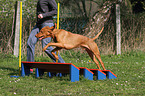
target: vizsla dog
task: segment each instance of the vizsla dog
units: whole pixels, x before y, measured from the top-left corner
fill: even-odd
[[[100,62],[104,70],[105,70],[104,64],[101,59],[99,50],[96,43],[94,41],[102,32],[104,28],[104,26],[101,30],[97,35],[93,38],[92,39],[81,35],[72,33],[62,29],[56,29],[56,25],[51,27],[45,26],[47,27],[42,28],[38,34],[36,34],[36,37],[40,39],[39,40],[49,37],[52,37],[55,43],[48,43],[43,49],[44,52],[47,48],[47,47],[51,46],[55,46],[57,47],[53,49],[51,53],[52,53],[55,58],[58,59],[58,57],[54,52],[59,50],[63,48],[64,49],[68,49],[66,50],[72,49],[77,47],[81,47],[85,49],[91,58],[96,64],[101,71],[100,65],[99,67],[99,63]],[[96,58],[100,61],[98,62],[96,59]]]

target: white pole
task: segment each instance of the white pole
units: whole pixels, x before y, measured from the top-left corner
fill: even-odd
[[[120,4],[116,4],[116,46],[117,44],[116,50],[116,54],[119,55],[120,54],[121,56],[121,28],[120,15]]]
[[[15,34],[14,47],[14,54],[17,58],[19,55],[19,37],[20,33],[19,35],[20,27],[20,2],[18,0],[16,4],[18,5],[16,5],[17,7],[16,11],[17,9],[16,16],[16,21],[15,30]]]

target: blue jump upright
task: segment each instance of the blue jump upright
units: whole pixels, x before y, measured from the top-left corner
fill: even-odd
[[[79,81],[79,70],[81,69],[79,69],[73,65],[72,64],[68,66],[70,66],[70,76],[71,82]]]
[[[96,77],[97,80],[102,80],[106,79],[106,74],[100,70],[98,69],[90,69],[90,71],[92,71]]]
[[[102,70],[106,75],[108,79],[114,79],[118,77],[111,71],[109,70]]]
[[[79,67],[80,70],[80,74],[84,76],[84,78],[88,79],[89,80],[93,80],[93,74],[95,73],[91,72],[88,68],[83,67]]]
[[[30,67],[28,66],[24,66],[24,63],[21,63],[21,75],[22,77],[29,76],[30,72]]]

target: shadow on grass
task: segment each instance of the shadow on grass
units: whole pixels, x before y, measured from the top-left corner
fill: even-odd
[[[18,75],[19,73],[19,69],[16,69],[8,67],[0,67],[1,70],[7,71],[8,74],[6,74],[10,76],[13,75]]]

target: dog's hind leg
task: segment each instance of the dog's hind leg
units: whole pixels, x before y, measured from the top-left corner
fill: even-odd
[[[99,61],[101,64],[104,70],[106,70],[104,66],[104,64],[102,60],[101,61],[101,57],[100,54],[96,54],[98,55],[95,54],[95,55]]]
[[[55,47],[57,48],[54,48],[51,52],[54,57],[58,60],[60,58],[54,53],[57,51],[63,49],[59,47]]]
[[[92,44],[90,44],[89,47],[90,49],[99,61],[101,64],[104,70],[106,70],[104,66],[104,64],[102,60],[101,59],[100,53],[96,43]],[[94,56],[94,58],[95,58],[95,57]]]
[[[99,64],[99,62],[97,61],[93,52],[87,48],[84,49],[86,50],[88,54],[91,58],[96,64],[99,69],[100,70],[101,70]]]

